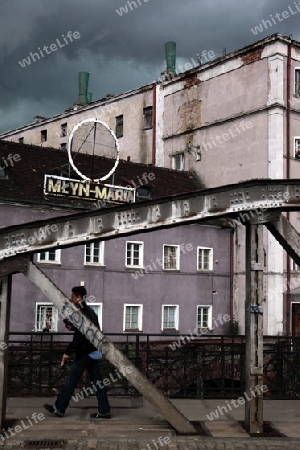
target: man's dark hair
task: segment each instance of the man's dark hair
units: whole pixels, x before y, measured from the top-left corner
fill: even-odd
[[[77,286],[72,288],[72,292],[76,295],[82,297],[80,298],[85,299],[87,294],[87,292],[84,286]]]

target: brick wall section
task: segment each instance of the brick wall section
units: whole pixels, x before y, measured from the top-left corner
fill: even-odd
[[[197,74],[192,74],[194,75],[190,76],[185,80],[184,85],[184,89],[188,89],[193,86],[200,84],[201,82],[197,76]]]
[[[243,59],[243,63],[246,65],[259,60],[261,59],[262,51],[262,49],[260,49],[252,52],[242,58]]]

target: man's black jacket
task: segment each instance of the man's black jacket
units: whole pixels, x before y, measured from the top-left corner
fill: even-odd
[[[76,328],[75,331],[72,342],[68,346],[65,352],[66,355],[71,355],[73,352],[77,356],[75,357],[79,359],[88,354],[98,349]],[[97,327],[100,328],[99,325],[98,318],[96,314],[92,308],[87,305],[83,300],[80,304],[78,309]]]

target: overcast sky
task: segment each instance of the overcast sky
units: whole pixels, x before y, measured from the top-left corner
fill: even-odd
[[[110,94],[117,94],[150,83],[159,77],[165,66],[164,44],[168,41],[176,41],[178,64],[196,61],[196,54],[205,50],[214,52],[219,57],[225,47],[228,53],[253,43],[269,35],[279,32],[300,41],[299,23],[300,19],[300,0],[296,1],[299,12],[293,0],[198,0],[136,0],[137,9],[132,2],[132,11],[126,0],[0,0],[0,132],[30,123],[36,115],[49,117],[62,112],[78,100],[78,71],[90,72],[90,90],[93,94],[93,101]],[[276,24],[262,27],[263,31],[255,34],[250,30],[270,18],[271,14]],[[34,53],[48,46],[48,54],[33,62],[29,52]],[[66,44],[63,38],[69,31],[78,32],[80,37]],[[31,64],[23,67],[18,63],[28,57]],[[128,12],[121,15],[120,7],[127,5]],[[283,19],[282,11],[289,11],[289,17]],[[58,49],[51,52],[50,45],[56,43]],[[58,38],[61,48],[57,43]]]

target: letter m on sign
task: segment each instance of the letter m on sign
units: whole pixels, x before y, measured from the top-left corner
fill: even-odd
[[[49,178],[47,179],[46,188],[46,193],[60,193],[61,191],[61,180],[55,180],[55,183],[53,179]]]

